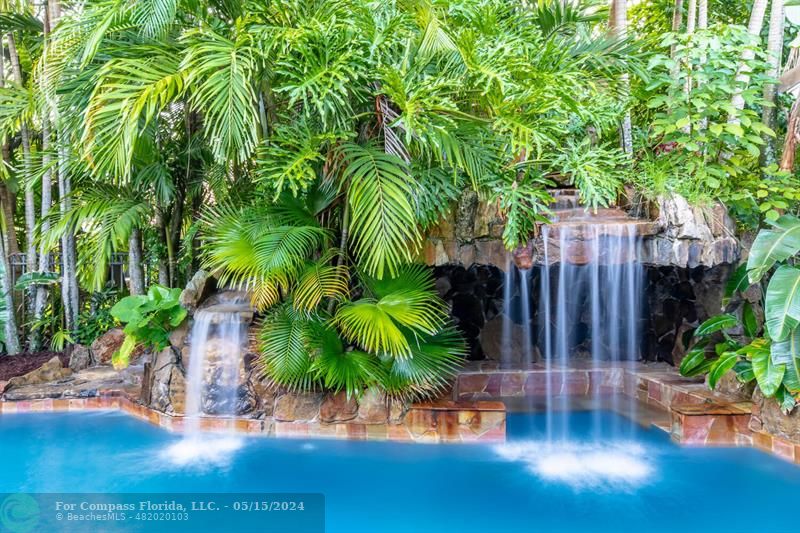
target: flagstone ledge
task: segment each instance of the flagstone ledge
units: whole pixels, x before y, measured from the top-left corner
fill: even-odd
[[[328,438],[358,440],[382,440],[427,443],[489,443],[504,442],[506,435],[506,412],[503,402],[457,402],[447,400],[413,404],[399,423],[381,423],[371,424],[351,422],[341,423],[327,423],[316,421],[283,422],[274,420],[270,417],[259,419],[227,417],[201,417],[198,423],[201,430],[215,432],[231,432],[281,438]],[[97,410],[117,410],[141,420],[174,432],[181,432],[186,428],[187,417],[170,415],[149,408],[137,402],[131,395],[119,390],[96,390],[91,397],[67,398],[41,398],[14,401],[8,400],[0,401],[0,411],[1,415],[47,412],[67,412]]]

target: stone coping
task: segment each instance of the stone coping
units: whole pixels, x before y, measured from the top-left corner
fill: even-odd
[[[232,432],[275,437],[317,438],[332,438],[358,440],[372,440],[429,443],[443,442],[450,443],[491,443],[504,442],[506,435],[506,411],[502,402],[471,402],[463,403],[446,401],[412,405],[401,423],[366,424],[360,423],[282,422],[270,418],[258,419],[227,417],[203,417],[199,419],[200,430]],[[174,416],[150,409],[134,401],[119,391],[98,391],[98,396],[85,398],[41,399],[10,401],[0,401],[0,414],[95,410],[119,410],[136,418],[175,432],[184,431],[188,419],[182,416]]]

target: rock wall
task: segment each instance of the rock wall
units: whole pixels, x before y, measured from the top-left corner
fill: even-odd
[[[684,198],[674,195],[644,205],[637,201],[637,211],[643,212],[645,220],[652,220],[653,234],[644,235],[640,261],[650,266],[668,266],[685,268],[710,267],[737,263],[742,255],[734,223],[721,203],[704,206],[690,206]],[[505,224],[496,204],[479,201],[477,194],[468,190],[459,199],[445,219],[430,231],[423,244],[421,258],[425,263],[436,267],[450,264],[468,267],[474,263],[506,268],[508,256],[501,239]],[[541,234],[532,236],[528,246],[533,262],[539,264],[543,263]]]
[[[390,401],[377,391],[367,390],[358,398],[348,398],[342,393],[335,394],[319,392],[293,393],[276,386],[261,376],[255,361],[257,354],[257,326],[250,315],[249,342],[241,362],[234,411],[236,416],[257,419],[269,418],[277,422],[320,423],[397,424],[409,408],[402,403]],[[146,406],[169,415],[184,415],[186,411],[186,379],[191,352],[193,318],[195,312],[219,304],[217,294],[206,289],[215,286],[214,281],[195,276],[181,296],[181,303],[191,312],[186,320],[170,334],[170,345],[152,356],[144,365],[143,383],[140,401]],[[214,336],[208,341],[211,345],[207,357],[211,362],[206,370],[205,389],[201,400],[203,412],[209,414],[231,414],[231,409],[223,404],[225,395],[214,389],[221,380],[213,362],[215,353]],[[481,281],[486,281],[487,271],[483,271]],[[216,352],[225,349],[221,346]]]
[[[708,318],[722,311],[722,299],[725,283],[732,269],[731,265],[720,265],[713,267],[684,268],[675,266],[645,266],[646,288],[639,327],[642,341],[640,352],[645,360],[679,364],[685,352],[691,331]],[[520,363],[523,353],[524,325],[521,310],[521,294],[518,276],[512,278],[511,303],[508,316],[511,345],[517,348],[510,353],[503,349],[502,339],[505,316],[504,295],[505,274],[498,266],[474,264],[467,268],[459,265],[436,266],[433,271],[439,295],[449,304],[451,317],[468,342],[470,360],[494,360],[509,364]],[[541,267],[533,267],[529,276],[530,335],[534,360],[538,359],[543,351],[541,344],[543,325],[539,307]],[[574,357],[590,358],[591,317],[583,315],[569,335],[572,341],[570,350]],[[550,275],[554,284],[559,269],[554,268]]]

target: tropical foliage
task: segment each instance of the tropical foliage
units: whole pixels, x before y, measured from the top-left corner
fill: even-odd
[[[777,398],[784,410],[791,411],[800,400],[800,269],[793,265],[793,260],[800,251],[800,219],[789,215],[785,215],[770,223],[772,228],[761,230],[752,246],[747,264],[737,270],[728,283],[727,295],[729,299],[754,284],[762,284],[768,272],[775,270],[765,285],[763,306],[764,312],[763,325],[758,319],[751,302],[743,299],[738,314],[727,313],[713,317],[701,325],[695,332],[698,341],[681,364],[681,373],[690,376],[708,372],[710,385],[713,389],[722,375],[733,369],[740,381],[747,382],[755,379],[764,396]],[[714,345],[714,357],[708,358],[706,352],[718,331],[723,339]]]
[[[166,347],[169,342],[169,332],[183,322],[187,315],[187,310],[180,305],[180,289],[170,289],[156,285],[152,285],[146,295],[132,295],[121,299],[111,308],[110,313],[115,319],[124,324],[125,339],[119,350],[113,354],[113,362],[115,366],[126,366],[135,349],[139,347],[160,350]]]

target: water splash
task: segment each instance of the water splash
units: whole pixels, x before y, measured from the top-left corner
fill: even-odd
[[[647,456],[644,447],[634,442],[609,442],[599,443],[565,442],[554,443],[538,441],[524,441],[494,446],[493,451],[503,460],[522,463],[528,472],[545,481],[563,484],[577,490],[630,490],[648,483],[654,471],[654,466]]]

